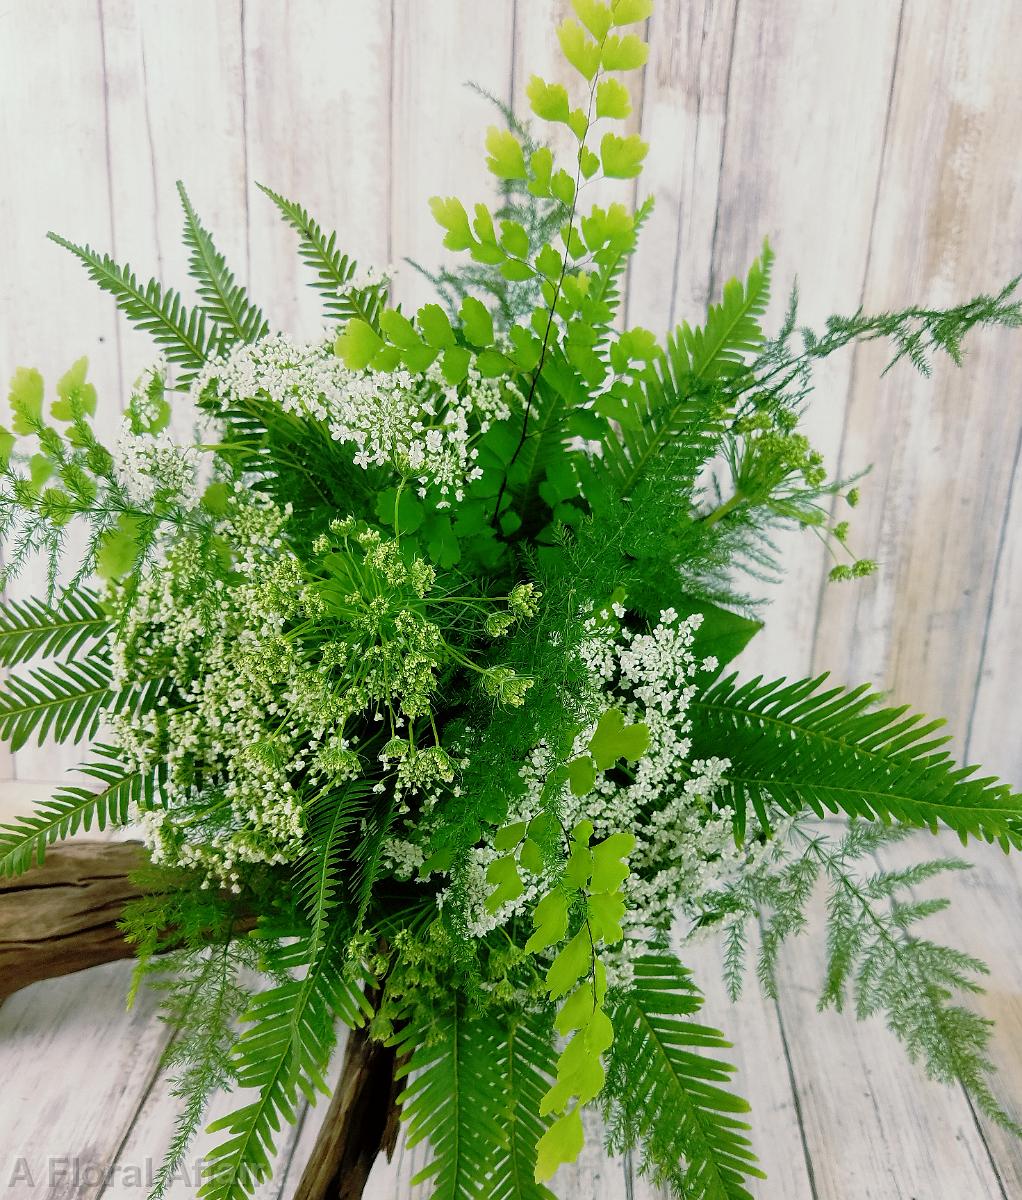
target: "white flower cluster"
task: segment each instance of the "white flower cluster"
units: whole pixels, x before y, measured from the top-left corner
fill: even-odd
[[[158,365],[143,372],[132,389],[132,397],[114,445],[114,467],[118,481],[133,504],[148,505],[157,492],[186,509],[196,508],[209,470],[209,457],[198,450],[197,446],[179,444],[161,424],[166,418],[157,406],[163,403],[163,367]],[[176,405],[175,419],[180,426],[198,428],[206,423],[196,407],[183,398]]]
[[[243,864],[281,862],[295,856],[303,835],[302,812],[290,781],[324,742],[329,745],[332,722],[326,697],[299,653],[280,637],[291,580],[281,534],[287,514],[237,487],[218,531],[237,553],[236,567],[247,582],[230,586],[208,575],[194,543],[185,538],[169,548],[163,566],[142,580],[128,619],[113,648],[114,683],[149,675],[169,677],[179,694],[174,710],[159,709],[139,717],[123,714],[112,718],[113,736],[126,762],[143,769],[164,760],[170,769],[164,809],[138,815],[154,861],[201,868],[211,879],[237,888]]]
[[[697,672],[716,668],[714,660],[698,660],[692,647],[701,616],[680,620],[675,610],[665,610],[649,633],[637,633],[589,618],[588,635],[578,652],[592,680],[592,714],[618,708],[627,723],[644,723],[649,731],[649,746],[636,765],[598,773],[594,790],[579,798],[566,783],[554,801],[566,829],[585,817],[594,824],[594,842],[620,830],[634,833],[638,843],[629,858],[630,873],[624,885],[629,937],[606,962],[616,983],[627,983],[630,959],[637,945],[654,933],[662,936],[678,920],[698,918],[709,895],[759,860],[758,846],[735,844],[730,809],[711,802],[728,767],[726,759],[692,759],[688,708],[695,693]],[[550,882],[525,874],[526,893],[494,915],[487,911],[485,869],[495,852],[487,846],[474,849],[467,876],[460,881],[470,934],[480,937],[518,913],[526,912]],[[554,751],[541,742],[519,772],[526,788],[508,816],[508,823],[530,819],[540,813],[548,778],[558,765]],[[576,739],[571,756],[586,755],[596,724],[591,718]],[[617,604],[613,614],[621,619],[625,611]]]
[[[729,764],[724,759],[692,760],[688,708],[695,693],[697,672],[716,667],[715,661],[697,661],[692,645],[702,619],[698,614],[683,620],[670,608],[647,634],[590,623],[591,636],[579,652],[610,702],[621,711],[626,722],[646,724],[650,744],[625,783],[620,782],[620,771],[601,774],[592,793],[579,799],[566,793],[563,803],[566,824],[585,817],[594,823],[596,837],[604,837],[618,830],[632,831],[637,838],[625,887],[630,922],[638,929],[665,929],[678,914],[698,915],[706,895],[744,867],[749,851],[735,842],[730,809],[710,803]],[[584,754],[593,730],[589,727],[579,735],[574,751]]]
[[[225,402],[259,398],[277,403],[286,411],[325,423],[333,440],[353,447],[353,461],[358,467],[390,466],[415,481],[420,495],[435,487],[440,508],[463,500],[465,486],[481,475],[474,443],[479,434],[511,414],[504,382],[484,378],[472,368],[463,384],[454,387],[445,380],[437,363],[417,375],[404,370],[385,372],[348,370],[328,343],[300,344],[280,334],[234,347],[226,357],[208,363],[193,383],[192,396],[207,394],[210,388]]]

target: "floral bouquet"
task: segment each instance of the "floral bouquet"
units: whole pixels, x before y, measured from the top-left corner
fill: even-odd
[[[586,188],[638,177],[648,146],[621,128],[631,109],[627,73],[643,65],[649,0],[578,0],[557,33],[578,88],[531,79],[527,98],[539,123],[566,125],[575,150],[563,161],[511,113],[486,135],[487,165],[500,182],[500,207],[432,199],[445,246],[468,260],[436,277],[437,300],[412,313],[388,305],[389,279],[360,269],[302,207],[263,188],[296,233],[330,328],[309,345],[274,332],[237,282],[181,189],[196,305],[55,234],[165,356],[136,383],[116,444],[104,447],[92,428],[98,398],[77,361],[47,404],[40,374],[20,369],[10,387],[11,431],[0,430],[0,528],[7,546],[5,580],[40,553],[49,561],[49,594],[2,608],[0,661],[50,660],[8,676],[0,690],[0,733],[15,749],[30,738],[91,739],[90,787],[69,786],[0,833],[0,868],[18,874],[63,835],[106,823],[140,828],[151,859],[123,925],[138,954],[137,976],[162,985],[183,1117],[153,1195],[166,1189],[213,1092],[236,1085],[245,1102],[222,1121],[200,1195],[236,1200],[268,1173],[275,1132],[320,1091],[343,1024],[348,1056],[374,1046],[402,1083],[386,1096],[412,1143],[428,1139],[435,1197],[539,1198],[583,1146],[582,1109],[600,1107],[610,1150],[639,1150],[644,1171],[682,1197],[740,1200],[758,1171],[721,1033],[700,1023],[701,995],[684,962],[695,933],[718,932],[732,994],[741,988],[748,925],[761,925],[756,973],[769,994],[779,945],[804,927],[803,910],[818,883],[829,891],[824,1003],[881,1014],[936,1080],[962,1082],[985,1113],[1010,1125],[987,1086],[987,1023],[952,1000],[983,965],[919,936],[915,927],[936,905],[912,901],[908,889],[954,861],[876,874],[871,854],[909,828],[938,828],[1016,848],[1022,843],[1022,797],[955,764],[932,722],[820,679],[740,680],[728,667],[761,626],[741,578],[779,571],[770,532],[787,523],[826,538],[841,582],[875,570],[849,550],[854,480],[832,480],[799,426],[816,363],[856,340],[882,338],[923,371],[938,350],[958,360],[963,336],[977,324],[1022,324],[1012,286],[953,308],[831,318],[821,332],[797,328],[795,295],[776,336],[762,332],[773,258],[769,246],[704,317],[660,337],[622,324],[619,288],[651,204],[587,203]],[[829,813],[852,819],[836,833],[818,820]]]

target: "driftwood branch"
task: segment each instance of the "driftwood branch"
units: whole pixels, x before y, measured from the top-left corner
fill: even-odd
[[[141,893],[128,877],[145,862],[145,852],[138,842],[70,842],[49,850],[43,864],[14,879],[0,879],[0,999],[40,980],[73,973],[105,962],[133,957],[133,949],[124,939],[116,924],[126,903]]]
[[[399,1111],[396,1101],[399,1086],[395,1073],[398,1062],[394,1049],[370,1039],[363,1027],[348,1034],[341,1074],[318,1137],[295,1194],[294,1200],[360,1200],[374,1163],[381,1151],[391,1157],[397,1140]]]
[[[0,1000],[35,982],[72,973],[109,961],[131,958],[134,952],[116,925],[125,904],[142,893],[129,876],[145,863],[145,851],[139,843],[73,841],[49,849],[43,864],[14,879],[0,879]],[[360,1200],[374,1161],[381,1151],[392,1154],[397,1136],[397,1083],[394,1078],[397,1063],[393,1050],[369,1039],[362,1029],[348,1035],[341,1076],[296,1195],[296,1200]]]

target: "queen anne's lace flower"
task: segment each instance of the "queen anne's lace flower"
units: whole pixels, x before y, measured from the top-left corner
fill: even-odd
[[[279,404],[284,410],[325,423],[333,440],[352,447],[354,463],[361,468],[390,465],[415,482],[421,496],[435,488],[439,509],[464,499],[466,485],[481,476],[474,441],[494,423],[510,416],[506,382],[486,379],[472,368],[463,384],[450,386],[436,363],[419,375],[401,369],[389,373],[348,370],[327,343],[301,345],[282,334],[235,347],[226,357],[210,362],[197,377],[191,391],[196,398],[211,391],[223,401],[261,398]]]

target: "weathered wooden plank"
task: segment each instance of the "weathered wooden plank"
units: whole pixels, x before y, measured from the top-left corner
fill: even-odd
[[[194,298],[194,287],[187,274],[188,252],[182,240],[183,215],[175,184],[182,180],[196,209],[238,277],[245,279],[248,236],[241,6],[238,0],[213,6],[192,0],[170,6],[153,1],[101,0],[109,111],[110,169],[116,256],[131,263],[141,278],[152,276]],[[124,386],[129,387],[142,369],[158,357],[149,336],[134,330],[122,318],[120,339]]]
[[[743,274],[768,235],[778,256],[767,328],[778,326],[797,274],[802,323],[819,326],[830,312],[854,311],[860,303],[897,41],[899,6],[893,2],[875,6],[867,23],[859,9],[833,0],[823,3],[789,0],[778,4],[739,7],[727,79],[718,183],[711,176],[705,190],[718,201],[708,214],[706,197],[693,198],[688,207],[702,213],[700,226],[684,230],[689,245],[679,244],[677,319],[701,319],[707,300],[716,300],[726,279]],[[742,579],[752,593],[770,599],[766,629],[749,647],[741,663],[751,672],[772,676],[805,674],[809,669],[819,581],[830,565],[823,543],[809,532],[789,529],[777,536],[783,579],[779,587]],[[805,430],[832,469],[837,461],[851,361],[848,356],[823,364],[817,372],[817,394],[805,417]]]
[[[496,194],[495,181],[485,167],[484,138],[487,124],[501,124],[500,114],[464,84],[475,82],[506,102],[510,94],[512,0],[495,0],[483,6],[468,0],[450,0],[440,9],[430,5],[396,5],[392,63],[390,244],[393,261],[400,265],[395,284],[396,296],[410,309],[432,298],[431,285],[403,260],[411,258],[432,270],[452,256],[442,246],[442,234],[427,205],[430,196],[457,194],[470,207],[477,201],[491,202]]]
[[[6,1084],[0,1095],[0,1173],[12,1199],[91,1200],[99,1196],[138,1106],[153,1079],[156,1063],[168,1036],[166,1028],[156,1021],[151,997],[142,997],[129,1013],[123,1004],[131,974],[131,964],[116,963],[94,968],[85,974],[36,984],[5,1001],[0,1011],[0,1067]]]
[[[737,1068],[731,1090],[749,1100],[752,1110],[746,1119],[751,1126],[750,1137],[767,1180],[751,1182],[750,1189],[757,1200],[785,1200],[815,1196],[805,1147],[799,1101],[789,1069],[787,1047],[778,1018],[776,1006],[761,994],[752,969],[741,997],[735,1003],[727,996],[722,977],[723,955],[719,939],[707,937],[682,948],[680,955],[707,999],[698,1020],[723,1031],[734,1046],[725,1055]]]
[[[847,472],[875,463],[853,526],[856,547],[881,563],[880,573],[859,586],[827,589],[823,597],[814,661],[832,665],[840,679],[875,681],[926,710],[948,716],[953,733],[964,734],[973,700],[996,555],[1022,417],[1013,390],[1002,385],[1019,368],[1019,340],[1010,333],[980,333],[970,343],[966,375],[942,363],[928,382],[901,363],[881,386],[877,382],[887,349],[875,344],[858,350],[841,462]],[[996,3],[976,8],[951,0],[943,5],[906,5],[884,170],[873,229],[864,304],[873,311],[913,302],[946,303],[999,285],[1022,257],[1022,201],[1013,166],[1001,150],[1022,113],[1022,81],[1000,50],[1022,37],[1022,12],[1017,5]],[[1014,723],[1006,711],[1003,732],[1008,737]]]
[[[684,319],[699,320],[708,300],[713,246],[735,30],[736,2],[688,4],[672,0],[657,7],[651,22],[650,53],[643,85],[642,136],[652,147],[639,180],[639,196],[652,195],[655,207],[643,232],[629,273],[628,320],[663,334]]]
[[[138,1178],[146,1178],[151,1183],[164,1160],[176,1128],[183,1101],[175,1095],[172,1074],[156,1062],[150,1087],[137,1095],[137,1109],[124,1135],[111,1171],[111,1181],[103,1200],[139,1200]],[[255,1093],[239,1091],[232,1094],[219,1092],[212,1098],[199,1130],[166,1193],[167,1200],[192,1200],[203,1178],[204,1163],[211,1151],[225,1140],[226,1133],[206,1133],[207,1126],[255,1099]],[[303,1102],[299,1109],[299,1119],[293,1126],[286,1123],[277,1135],[270,1177],[255,1188],[252,1200],[274,1200],[279,1195],[291,1195],[282,1191],[282,1182],[289,1177],[289,1167],[304,1126],[306,1106]],[[320,1105],[320,1111],[325,1111],[325,1103]]]
[[[947,1200],[970,1197],[1004,1200],[999,1182],[965,1096],[960,1090],[935,1085],[912,1063],[880,1018],[857,1023],[853,1012],[816,1011],[825,960],[823,898],[819,893],[814,901],[809,932],[782,949],[779,967],[779,1012],[802,1115],[807,1152],[812,1164],[814,1196],[822,1200],[863,1200],[882,1196],[887,1200],[912,1200],[919,1197]]]
[[[969,716],[963,755],[964,761],[981,763],[986,771],[998,773],[1017,790],[1022,790],[1022,739],[1018,735],[1018,664],[1022,663],[1022,628],[1017,617],[1022,601],[1022,476],[1022,433],[1021,429],[1014,453],[1009,498],[999,523],[997,547],[992,565],[993,583],[980,644],[974,695]],[[969,637],[974,640],[976,631],[970,630]]]
[[[315,337],[323,326],[319,297],[307,286],[310,275],[298,259],[296,234],[284,226],[273,204],[254,187],[257,180],[307,208],[326,230],[337,230],[340,250],[358,259],[362,267],[385,268],[391,257],[389,221],[392,144],[392,4],[365,4],[356,0],[304,0],[289,5],[247,4],[243,16],[247,199],[251,225],[249,247],[252,293],[263,305],[273,325],[299,337]],[[432,98],[420,106],[420,118],[442,124],[447,98]]]

